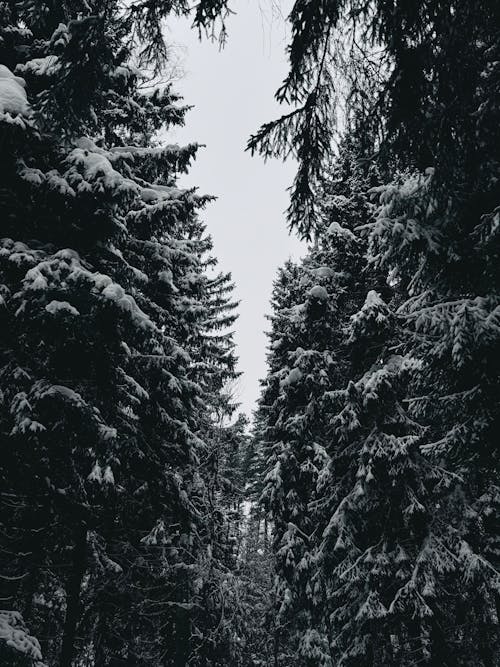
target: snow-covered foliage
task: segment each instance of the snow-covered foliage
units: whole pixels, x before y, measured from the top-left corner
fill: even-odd
[[[4,65],[0,63],[0,113],[2,120],[6,121],[8,113],[12,118],[18,115],[26,116],[28,112],[29,108],[27,97],[25,89],[26,83],[21,77],[16,76]]]
[[[236,316],[230,275],[216,273],[212,246],[198,215],[210,198],[177,184],[195,157],[199,145],[178,146],[164,140],[171,128],[183,123],[187,108],[161,77],[167,56],[162,22],[170,13],[191,17],[195,28],[212,30],[231,11],[228,0],[73,1],[0,1],[0,408],[0,578],[6,611],[0,611],[0,663],[17,665],[139,664],[143,667],[185,666],[370,667],[437,665],[492,667],[500,663],[498,434],[500,427],[499,355],[500,329],[498,147],[500,143],[498,1],[295,2],[291,11],[290,71],[276,97],[295,108],[262,128],[249,145],[269,156],[294,154],[300,166],[291,192],[290,224],[312,243],[303,262],[285,264],[274,285],[268,365],[251,439],[244,416],[231,420],[237,408],[229,386],[238,376],[231,327]],[[336,109],[342,108],[345,138],[334,151]]]
[[[20,613],[12,610],[0,610],[0,647],[4,645],[17,656],[23,656],[26,660],[26,664],[30,664],[34,667],[45,667],[42,661],[42,655],[40,645],[37,639],[29,634],[26,628],[22,617]],[[7,654],[2,650],[0,653],[7,660]]]
[[[354,187],[363,187],[364,177],[346,158],[346,166],[353,170],[348,180],[325,184],[323,216],[325,233],[322,239],[314,245],[300,266],[289,263],[280,271],[273,295],[273,309],[268,360],[269,372],[265,382],[258,415],[260,421],[259,442],[267,457],[268,470],[262,497],[274,527],[274,546],[276,562],[275,605],[276,615],[275,630],[281,638],[281,648],[289,661],[298,660],[305,665],[332,665],[331,626],[325,614],[326,606],[324,579],[319,567],[325,515],[324,505],[332,446],[331,422],[333,397],[343,386],[348,365],[344,353],[351,319],[360,319],[355,306],[368,295],[367,318],[371,318],[377,296],[369,290],[369,279],[376,285],[376,275],[362,277],[362,242],[351,229],[368,219],[371,207],[366,196],[353,205]]]
[[[2,597],[24,614],[34,635],[39,636],[44,660],[66,667],[88,659],[99,665],[139,654],[143,665],[186,664],[192,654],[209,662],[220,649],[231,655],[239,649],[232,633],[219,625],[220,615],[235,609],[234,596],[227,590],[235,563],[233,539],[227,534],[229,501],[221,502],[222,471],[209,468],[220,433],[238,443],[239,432],[219,428],[215,410],[231,415],[236,406],[222,393],[226,382],[236,377],[234,343],[228,329],[235,319],[231,276],[217,273],[211,241],[197,215],[210,198],[178,187],[177,176],[187,171],[199,148],[195,143],[183,147],[161,140],[172,126],[182,124],[187,109],[167,84],[143,90],[144,73],[133,64],[143,41],[160,47],[151,16],[111,1],[102,12],[99,3],[49,3],[37,2],[0,3],[0,141],[2,148],[0,211],[1,394],[0,423],[5,452],[0,462]],[[2,632],[13,627],[9,642],[16,638],[33,660],[41,660],[39,644],[26,633],[15,610],[9,626],[2,616]],[[142,56],[145,68],[162,66],[161,49]],[[154,10],[157,27],[172,7]],[[198,25],[212,22],[199,8]]]
[[[398,176],[389,187],[377,184],[367,160],[358,161],[346,147],[323,198],[324,229],[300,266],[289,264],[280,272],[274,294],[268,373],[261,398],[258,437],[268,462],[263,499],[274,527],[276,633],[289,661],[305,665],[371,666],[432,664],[489,665],[498,658],[498,496],[495,447],[491,438],[498,422],[498,365],[493,362],[493,349],[498,347],[498,293],[489,264],[492,260],[490,242],[464,245],[478,254],[477,267],[469,268],[470,254],[458,255],[454,220],[461,218],[452,198],[444,209],[436,193],[434,169]],[[479,265],[490,280],[482,282],[484,291],[474,295],[465,275],[446,275],[446,262],[457,263],[479,285]],[[477,227],[493,233],[492,214],[486,214]]]

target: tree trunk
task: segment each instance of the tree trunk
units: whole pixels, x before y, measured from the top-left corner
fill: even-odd
[[[67,585],[67,602],[63,636],[60,659],[60,667],[71,667],[75,652],[75,642],[78,623],[80,616],[80,594],[82,581],[85,573],[87,557],[86,549],[87,541],[87,530],[86,526],[82,524],[76,530],[75,543],[73,551],[72,570]]]
[[[106,612],[101,609],[99,612],[99,616],[94,639],[95,665],[106,665],[107,652],[106,639],[109,635],[109,631]],[[114,659],[110,658],[110,665],[112,665]]]
[[[273,663],[274,667],[279,667],[279,631],[275,629],[274,633],[273,650],[273,659],[274,657]]]

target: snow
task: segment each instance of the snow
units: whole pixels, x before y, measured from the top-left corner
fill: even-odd
[[[64,196],[68,196],[75,197],[76,194],[73,188],[69,185],[68,181],[55,170],[50,170],[45,176],[47,184],[51,190],[53,190]]]
[[[334,276],[335,275],[335,271],[331,268],[327,266],[321,266],[313,270],[313,272],[317,277],[324,278],[330,278]]]
[[[126,293],[123,287],[113,281],[109,276],[97,272],[93,273],[83,266],[78,253],[71,249],[61,249],[44,261],[40,261],[26,272],[24,283],[25,289],[38,291],[48,289],[49,287],[58,289],[62,286],[70,284],[83,284],[93,292],[99,294],[106,300],[113,303],[120,310],[126,312],[138,327],[144,329],[149,328],[154,330],[155,326],[148,315],[140,309],[132,295]],[[73,308],[70,304],[62,305],[66,302],[56,302],[50,305],[49,313],[66,308],[66,310]],[[8,250],[0,250],[0,254],[9,254]],[[39,259],[36,255],[32,259]],[[79,312],[72,312],[73,316]]]
[[[115,428],[107,426],[103,424],[102,424],[99,429],[99,433],[100,437],[103,441],[114,440],[117,436],[117,431]]]
[[[101,467],[98,462],[96,462],[87,478],[88,481],[101,483],[102,481],[102,471]]]
[[[40,400],[46,397],[52,397],[61,399],[70,403],[79,408],[87,405],[81,395],[70,388],[62,385],[50,385],[47,389],[46,385],[40,385],[40,388],[35,393],[35,398]]]
[[[114,485],[115,481],[113,473],[111,468],[108,464],[103,471],[101,466],[97,460],[94,465],[90,473],[87,478],[88,481],[93,482],[109,484]]]
[[[78,316],[79,312],[76,308],[66,301],[61,301],[53,300],[45,306],[45,310],[49,313],[53,315],[60,313]]]
[[[87,137],[80,137],[73,142],[75,147],[68,156],[67,163],[71,166],[64,175],[63,183],[58,182],[54,175],[55,182],[51,185],[56,189],[66,188],[69,194],[95,192],[99,194],[108,191],[112,192],[114,196],[123,195],[140,198],[143,203],[142,207],[138,209],[131,208],[128,215],[129,219],[151,218],[152,215],[161,214],[162,210],[170,208],[174,200],[196,201],[196,196],[192,190],[183,190],[173,186],[157,184],[146,184],[137,182],[131,178],[125,176],[113,166],[117,162],[124,159],[134,160],[136,155],[146,157],[157,154],[172,153],[174,158],[182,149],[176,146],[171,146],[139,150],[132,147],[122,147],[118,150],[112,149],[107,150],[100,147]]]
[[[242,513],[246,520],[250,517],[253,503],[249,500],[244,500],[242,504]]]
[[[21,614],[16,611],[4,610],[0,610],[0,640],[5,641],[8,646],[35,662],[35,667],[43,667],[41,649],[38,640],[27,633]]]
[[[110,283],[103,289],[102,294],[105,298],[115,303],[118,308],[129,313],[135,321],[137,325],[143,328],[154,328],[154,325],[150,319],[138,306],[134,298],[130,295],[126,294],[124,289],[116,283]]]
[[[125,188],[134,191],[138,190],[137,186],[132,180],[124,178],[121,173],[115,170],[103,151],[97,151],[94,145],[90,146],[87,144],[93,144],[87,139],[81,139],[76,142],[77,147],[68,155],[68,161],[74,165],[81,168],[83,175],[83,180],[73,173],[69,175],[77,186],[76,188],[79,192],[83,192],[87,190],[97,190],[102,191],[106,190],[119,191]]]
[[[146,203],[150,203],[158,200],[160,196],[158,191],[152,188],[143,188],[141,192],[141,199]]]
[[[289,318],[291,322],[298,323],[300,322],[304,313],[305,308],[303,303],[292,306],[289,310]]]
[[[134,400],[138,401],[143,400],[149,400],[150,397],[148,392],[133,378],[120,369],[120,375],[128,386],[131,391],[133,395]],[[116,430],[115,433],[116,436]]]
[[[154,528],[150,532],[149,534],[144,537],[139,541],[144,544],[150,546],[164,545],[168,542],[167,533],[165,526],[164,520],[159,520]]]
[[[169,287],[175,291],[178,291],[174,284],[173,283],[173,275],[171,271],[169,270],[163,270],[159,272],[158,273],[158,280],[163,283],[167,284]]]
[[[45,176],[42,171],[36,168],[32,168],[25,166],[17,172],[21,178],[32,185],[40,185],[45,181]]]
[[[288,375],[282,383],[282,386],[288,386],[300,381],[302,379],[303,375],[300,369],[298,368],[293,368],[288,374]]]
[[[111,74],[112,78],[124,78],[127,82],[129,78],[133,76],[139,78],[145,78],[144,73],[139,69],[134,66],[129,64],[125,65],[120,65],[115,68]]]
[[[59,68],[59,60],[57,56],[53,55],[49,55],[47,56],[33,59],[23,64],[18,65],[16,68],[16,72],[23,74],[31,74],[37,76],[50,76]]]
[[[379,293],[374,290],[370,290],[367,295],[364,303],[360,311],[351,316],[351,325],[352,329],[351,340],[353,340],[366,326],[375,324],[379,327],[388,326],[390,319],[390,310],[383,300]]]
[[[370,309],[377,309],[381,307],[383,308],[385,307],[385,303],[382,299],[379,293],[374,290],[370,290],[367,294],[363,308],[367,310]]]
[[[371,592],[365,602],[360,607],[356,616],[356,620],[370,620],[387,617],[387,610],[381,602],[376,592]]]
[[[316,299],[320,301],[326,301],[329,296],[327,291],[324,287],[319,285],[314,285],[309,291],[309,297]]]
[[[110,147],[109,153],[128,159],[132,159],[136,157],[152,157],[159,158],[163,156],[168,156],[174,158],[178,158],[188,154],[192,154],[200,145],[196,143],[191,143],[181,147],[177,144],[163,144],[155,146],[137,146],[131,145]]]
[[[328,235],[342,236],[350,240],[357,241],[356,236],[349,230],[341,226],[337,221],[333,221],[330,225],[327,230]]]
[[[66,47],[70,40],[70,33],[68,27],[65,23],[60,22],[57,27],[54,31],[51,38],[51,43],[54,50],[61,49]]]
[[[0,114],[26,115],[29,110],[29,106],[25,90],[25,81],[20,77],[14,75],[9,68],[0,63]]]
[[[111,468],[108,464],[105,469],[103,475],[103,482],[109,484],[114,484],[114,476]]]

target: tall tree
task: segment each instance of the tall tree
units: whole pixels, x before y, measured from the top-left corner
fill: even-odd
[[[342,100],[358,125],[377,128],[374,156],[388,185],[380,188],[379,212],[370,227],[369,260],[401,295],[389,308],[396,326],[387,342],[412,364],[411,372],[392,374],[393,405],[380,401],[382,423],[403,419],[397,438],[410,435],[411,422],[416,441],[406,452],[406,490],[420,486],[425,518],[422,538],[413,530],[414,561],[413,584],[421,594],[431,570],[436,578],[423,597],[431,615],[429,653],[425,655],[425,629],[420,636],[422,659],[449,664],[496,664],[498,655],[498,456],[491,434],[498,432],[498,366],[492,355],[498,343],[498,191],[498,37],[498,3],[422,2],[417,5],[404,2],[295,2],[291,15],[290,71],[277,97],[296,108],[277,121],[264,126],[249,144],[267,155],[297,155],[300,169],[291,195],[290,222],[302,235],[311,237],[321,225],[318,190],[325,164],[331,156],[333,139],[332,110]],[[393,630],[397,627],[396,604],[385,620]],[[388,365],[391,357],[380,348],[378,364]],[[390,455],[392,438],[379,447],[386,457]],[[378,73],[366,88],[369,69]],[[347,78],[347,85],[331,85],[340,78]],[[360,637],[353,618],[353,637]]]
[[[171,10],[187,14],[188,3],[131,3],[125,10],[116,2],[59,3],[30,1],[2,3],[0,53],[0,129],[3,152],[1,198],[2,234],[0,261],[2,307],[1,362],[2,504],[2,597],[22,614],[50,663],[67,667],[84,655],[104,666],[112,656],[146,664],[187,664],[199,639],[193,635],[194,619],[200,615],[195,576],[202,551],[210,546],[203,524],[207,505],[205,481],[196,469],[203,450],[201,417],[208,412],[205,387],[214,373],[202,369],[200,341],[218,317],[216,289],[227,289],[228,278],[210,279],[206,274],[209,243],[195,214],[209,199],[176,186],[176,176],[187,169],[198,147],[159,144],[158,133],[183,122],[186,111],[170,88],[150,88],[133,62],[137,34],[150,42],[140,55],[142,63],[162,67],[161,19]],[[231,341],[212,342],[213,363],[231,367]],[[201,27],[216,18],[211,3],[200,3],[194,21]]]
[[[276,287],[269,359],[270,372],[266,381],[260,406],[261,421],[264,425],[263,440],[273,467],[269,474],[264,496],[268,504],[274,533],[274,546],[281,589],[277,593],[283,624],[293,636],[298,633],[298,649],[305,664],[331,664],[330,630],[328,617],[324,612],[325,604],[323,578],[318,568],[319,549],[329,500],[328,459],[336,454],[331,442],[330,424],[335,396],[341,390],[356,361],[346,343],[346,326],[364,299],[370,285],[375,287],[380,276],[366,270],[363,252],[366,242],[353,231],[367,223],[372,209],[366,193],[372,178],[359,163],[352,146],[345,145],[343,156],[324,185],[321,206],[323,221],[321,233],[300,266],[288,265]]]
[[[331,157],[334,140],[341,135],[342,119],[359,113],[363,126],[377,130],[379,152],[388,167],[396,161],[405,166],[414,166],[422,170],[429,166],[436,167],[436,183],[445,187],[444,200],[450,189],[460,188],[463,193],[470,192],[463,179],[463,169],[470,173],[481,170],[480,151],[496,144],[476,141],[475,120],[480,117],[482,130],[492,139],[497,133],[495,93],[497,77],[495,55],[498,51],[498,6],[496,2],[470,2],[426,0],[417,5],[398,0],[392,3],[358,0],[323,0],[314,3],[296,0],[288,17],[292,33],[288,47],[289,71],[276,95],[278,102],[292,106],[292,110],[276,120],[265,124],[249,141],[249,148],[266,156],[297,156],[299,167],[292,189],[289,216],[290,225],[309,238],[320,220],[317,197],[325,168]],[[477,101],[478,90],[487,91],[487,100],[480,110]]]

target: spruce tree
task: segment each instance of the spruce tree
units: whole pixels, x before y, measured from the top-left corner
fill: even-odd
[[[411,604],[405,610],[397,593],[389,605],[390,613],[380,623],[394,630],[394,639],[385,643],[394,654],[378,655],[377,660],[433,661],[442,664],[495,664],[498,660],[498,453],[493,434],[498,431],[498,366],[493,351],[498,345],[498,271],[494,268],[498,257],[498,65],[498,3],[429,2],[418,3],[296,2],[291,13],[292,37],[289,48],[290,70],[277,97],[296,106],[290,113],[262,128],[249,145],[267,155],[296,155],[300,164],[292,195],[290,224],[309,238],[321,224],[318,191],[333,139],[332,107],[338,106],[338,91],[348,90],[347,116],[354,115],[357,128],[376,128],[377,136],[373,153],[385,185],[372,194],[380,196],[378,215],[368,228],[370,236],[369,261],[398,293],[388,303],[393,329],[386,332],[388,349],[373,349],[379,369],[361,366],[348,375],[354,382],[345,398],[355,421],[362,417],[390,438],[380,448],[386,458],[397,439],[415,437],[398,466],[401,477],[395,487],[420,490],[416,497],[422,506],[421,526],[400,524],[401,536],[410,529],[414,569],[413,591],[423,595],[414,617],[422,613],[421,628],[410,629]],[[380,415],[365,413],[361,373],[368,373],[365,380],[386,369],[390,400],[379,398]],[[360,639],[359,623],[349,614],[353,639]],[[397,434],[389,433],[384,425],[400,421]],[[390,351],[403,358],[398,374]],[[347,78],[347,85],[331,86],[331,79]],[[417,648],[415,654],[404,638],[406,630]]]
[[[198,147],[160,144],[158,134],[183,121],[186,108],[169,88],[143,88],[144,76],[133,64],[137,33],[151,41],[141,60],[161,67],[160,19],[172,9],[172,3],[120,8],[116,2],[62,4],[43,2],[2,3],[0,54],[0,129],[3,153],[1,202],[2,232],[0,263],[2,300],[1,429],[4,455],[1,462],[3,598],[22,613],[32,633],[40,637],[43,655],[52,664],[66,666],[83,657],[105,666],[112,657],[149,664],[188,664],[198,640],[192,631],[198,608],[196,576],[201,551],[210,547],[203,523],[207,505],[205,481],[196,470],[203,450],[201,416],[207,413],[205,387],[212,373],[202,370],[200,340],[212,325],[216,283],[206,275],[209,243],[195,213],[208,199],[176,186],[176,176],[187,169]],[[213,363],[231,366],[229,342],[212,344]],[[195,19],[200,26],[216,18],[208,3],[200,3]],[[189,9],[181,3],[173,9],[183,12]]]
[[[269,464],[275,463],[268,475],[268,485],[264,492],[273,526],[279,585],[277,595],[285,626],[297,643],[297,651],[305,664],[332,664],[329,618],[325,613],[325,588],[319,564],[319,548],[324,527],[328,521],[329,493],[329,457],[336,455],[331,442],[330,422],[336,395],[344,388],[345,379],[356,363],[345,341],[347,324],[366,294],[368,287],[376,284],[377,276],[365,271],[363,255],[364,240],[353,231],[367,223],[372,209],[366,193],[372,179],[358,163],[353,146],[346,145],[341,158],[325,181],[320,206],[323,218],[321,231],[301,264],[287,266],[276,288],[269,360],[270,369],[260,406],[261,421],[264,426],[263,445],[268,451]]]
[[[263,498],[273,524],[273,545],[276,561],[276,582],[275,586],[277,621],[276,640],[283,657],[296,655],[308,665],[314,654],[322,650],[321,641],[313,620],[315,600],[311,585],[316,525],[309,505],[314,499],[313,492],[323,456],[322,443],[316,440],[312,425],[317,417],[314,390],[316,386],[315,375],[328,365],[328,352],[322,349],[323,336],[319,332],[325,325],[328,296],[326,289],[313,278],[313,284],[301,284],[301,269],[290,263],[282,270],[274,289],[272,327],[270,338],[269,371],[261,400],[260,408],[265,417],[264,443],[270,454],[269,466]]]

